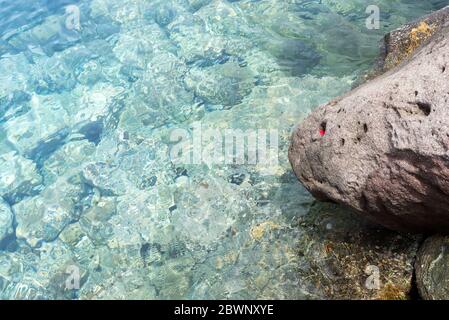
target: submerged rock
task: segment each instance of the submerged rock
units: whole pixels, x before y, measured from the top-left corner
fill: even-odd
[[[423,299],[430,300],[445,300],[449,299],[449,238],[444,236],[434,236],[427,239],[419,250],[416,263],[416,279],[420,295]]]
[[[412,292],[413,267],[420,237],[408,235],[401,235],[383,228],[336,205],[319,203],[315,203],[308,214],[300,219],[300,225],[305,231],[301,237],[298,248],[301,259],[301,267],[299,272],[302,280],[302,287],[307,289],[314,299],[352,299],[399,300],[409,299]]]
[[[228,108],[242,102],[243,98],[250,93],[254,86],[255,81],[250,71],[246,68],[239,65],[237,59],[233,59],[223,64],[219,64],[205,69],[201,68],[195,68],[190,71],[185,80],[187,86],[194,91],[197,96],[202,98],[207,103],[215,105],[222,104]]]
[[[0,200],[0,243],[9,235],[13,232],[13,215],[8,204],[6,204],[1,198]]]
[[[427,25],[432,32],[424,45],[399,66],[392,69],[382,76],[370,81],[349,93],[316,109],[294,132],[289,153],[289,158],[297,176],[306,187],[316,198],[341,203],[389,228],[401,231],[421,232],[449,230],[449,146],[448,142],[449,130],[448,122],[449,74],[447,70],[447,56],[449,52],[449,24],[445,19],[442,26]],[[449,18],[449,9],[444,9],[443,13]],[[420,33],[413,28],[411,33]]]
[[[42,178],[37,171],[36,165],[31,161],[19,155],[14,151],[0,155],[0,196],[4,198],[11,203],[15,203],[24,197],[34,195],[41,186]]]
[[[54,241],[64,229],[68,225],[79,219],[80,203],[83,193],[83,189],[81,185],[72,183],[67,177],[61,177],[53,184],[49,186],[38,196],[26,199],[13,206],[13,210],[15,214],[17,222],[16,234],[19,239],[24,239],[30,246],[35,247],[39,246],[43,242]]]

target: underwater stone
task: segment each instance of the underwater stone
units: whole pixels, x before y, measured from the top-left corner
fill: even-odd
[[[167,146],[156,140],[146,139],[141,139],[133,135],[126,135],[127,139],[123,139],[119,137],[108,136],[103,139],[97,147],[95,155],[95,159],[104,161],[86,163],[83,167],[83,177],[89,184],[99,189],[105,195],[123,195],[129,192],[137,191],[138,189],[151,191],[156,182],[167,182],[173,180],[169,175],[171,168],[170,163],[167,158],[168,150]],[[110,160],[115,158],[115,162]]]
[[[72,98],[74,101],[70,103],[69,107],[65,107],[69,110],[70,116],[68,126],[74,130],[84,134],[88,140],[97,140],[91,138],[92,134],[92,127],[98,126],[103,127],[115,126],[116,118],[123,107],[122,102],[126,94],[124,88],[120,86],[116,86],[105,83],[100,83],[92,87],[84,86],[78,86],[72,93]],[[94,130],[102,130],[101,128]],[[99,131],[98,135],[102,135]]]
[[[126,272],[115,272],[115,274],[109,274],[106,276],[102,274],[95,277],[95,275],[89,275],[89,280],[84,287],[81,291],[81,295],[84,299],[95,300],[99,299],[102,300],[137,300],[158,299],[157,291],[151,281],[148,280],[148,276],[146,272],[142,271],[137,272],[135,270],[143,267],[139,265],[128,266]]]
[[[39,145],[51,144],[55,141],[60,141],[66,134],[65,130],[67,121],[69,116],[64,107],[64,96],[45,96],[33,95],[30,102],[31,106],[30,111],[25,114],[7,121],[4,125],[8,139],[21,153],[31,156],[33,149],[39,148]]]
[[[37,94],[44,95],[67,92],[73,89],[76,85],[76,81],[73,70],[69,64],[63,62],[66,55],[75,59],[73,60],[77,62],[80,58],[75,54],[68,54],[64,51],[63,53],[59,53],[53,57],[49,58],[44,56],[36,58],[36,67],[30,70],[30,77],[28,81],[28,87],[33,90]]]
[[[31,28],[12,37],[8,40],[9,44],[19,51],[26,51],[33,47],[44,53],[48,56],[52,56],[56,52],[61,51],[73,45],[80,40],[80,35],[78,32],[69,30],[65,27],[66,18],[62,15],[53,15],[48,17],[38,24]]]
[[[55,181],[57,177],[62,176],[69,171],[79,167],[81,172],[81,165],[90,159],[95,151],[95,144],[85,140],[73,141],[65,144],[45,161],[43,168],[47,181]]]
[[[194,269],[195,261],[189,255],[175,259],[167,259],[159,268],[155,268],[149,275],[149,280],[159,291],[159,296],[161,299],[165,299],[172,296],[175,299],[179,299],[188,295],[190,289],[193,267]]]
[[[311,208],[308,214],[300,218],[299,223],[303,232],[299,238],[298,247],[301,267],[299,271],[302,281],[302,286],[312,299],[353,300],[406,300],[412,298],[414,267],[415,258],[421,241],[421,236],[402,235],[379,226],[341,206],[316,202]]]
[[[31,99],[31,110],[25,114],[7,121],[4,125],[8,139],[20,152],[38,161],[42,160],[57,149],[64,143],[64,139],[72,132],[81,131],[85,128],[93,125],[104,126],[114,122],[114,114],[120,111],[120,102],[124,89],[106,84],[98,84],[91,88],[83,86],[78,86],[70,93],[65,93],[49,95],[33,95]]]
[[[120,114],[120,118],[118,126],[120,129],[130,133],[137,133],[141,132],[142,128],[153,129],[161,127],[165,124],[169,122],[170,114],[164,110],[164,108],[158,110],[155,107],[151,106],[151,102],[142,99],[130,98],[125,101],[127,105],[126,109]]]
[[[26,254],[30,252],[12,252],[0,251],[0,299],[32,300],[34,299],[39,300],[51,298],[51,294],[36,281],[38,275],[35,270],[39,263],[39,259],[36,255]],[[24,270],[27,274],[20,272],[16,272],[19,270]],[[51,263],[49,260],[47,263]]]
[[[53,300],[71,300],[78,299],[79,290],[75,289],[67,289],[67,284],[68,276],[73,272],[79,273],[79,287],[82,288],[91,274],[84,266],[80,266],[75,259],[69,255],[64,257],[56,256],[55,260],[57,259],[63,263],[58,264],[58,268],[53,269],[49,270],[51,275],[49,281],[45,283],[45,286],[49,292],[51,292]],[[59,249],[56,247],[55,251]]]
[[[246,17],[239,3],[233,3],[234,1],[210,1],[210,3],[204,6],[195,13],[195,16],[199,17],[205,25],[208,33],[216,35],[222,35],[226,34],[227,39],[232,39],[236,36],[241,37],[248,37],[255,36],[259,30],[253,24],[249,25],[245,19]]]
[[[28,61],[24,54],[19,54],[7,57],[3,56],[0,62],[0,74],[4,75],[15,74],[15,77],[5,76],[2,77],[0,83],[0,97],[9,96],[11,92],[18,91],[25,91],[27,87],[28,78],[29,72],[29,68]]]
[[[229,177],[228,176],[228,181],[233,184],[237,185],[241,185],[245,179],[246,177],[246,175],[242,173],[238,173],[234,174]]]
[[[16,234],[19,239],[24,239],[30,246],[35,247],[40,245],[43,241],[47,242],[55,240],[67,225],[79,219],[80,212],[78,206],[82,198],[83,193],[83,189],[79,183],[72,183],[68,177],[61,177],[54,183],[50,185],[38,196],[25,199],[13,206],[13,212],[15,213],[17,224]]]
[[[93,242],[98,245],[100,244],[104,244],[113,236],[112,231],[112,226],[109,221],[116,213],[116,197],[102,197],[95,201],[93,206],[84,212],[80,220],[80,225],[82,229]]]
[[[188,2],[191,8],[196,11],[205,6],[209,4],[212,0],[188,0]]]
[[[173,47],[171,43],[164,32],[157,24],[153,23],[144,27],[133,29],[123,33],[121,33],[119,39],[114,48],[113,51],[115,55],[123,65],[129,65],[142,68],[146,68],[147,63],[158,53],[161,53]]]
[[[194,63],[198,61],[210,60],[211,61],[217,60],[225,52],[231,55],[238,56],[243,52],[248,51],[252,46],[248,42],[237,36],[227,35],[225,36],[219,33],[228,32],[222,30],[215,32],[208,30],[207,21],[210,15],[216,15],[209,10],[203,10],[201,16],[198,12],[190,15],[186,14],[176,18],[167,28],[170,32],[170,39],[179,47],[180,53],[184,58],[188,64]],[[213,1],[213,6],[229,6],[223,2]],[[238,16],[235,15],[227,19],[231,19],[233,23],[237,24]],[[222,11],[225,15],[226,10]]]
[[[169,3],[163,3],[166,1],[162,1],[151,7],[150,10],[154,12],[154,18],[157,24],[162,27],[165,27],[175,19],[177,15],[177,11],[180,8],[176,8],[173,4]]]
[[[270,42],[263,44],[266,48],[276,59],[282,70],[289,73],[294,76],[299,76],[308,73],[315,66],[319,64],[321,57],[317,51],[313,47],[301,40],[295,39],[283,39],[277,42]]]
[[[102,162],[97,162],[86,165],[83,170],[83,176],[86,181],[91,185],[101,190],[103,194],[108,195],[122,195],[127,193],[134,187],[131,181],[130,182],[125,171],[119,169],[117,166]]]
[[[4,238],[5,238],[13,232],[13,214],[8,204],[3,201],[4,200],[0,198],[0,244]]]
[[[81,227],[79,222],[68,225],[63,231],[62,231],[59,237],[60,240],[66,244],[72,247],[75,247],[86,235],[86,234]]]
[[[156,56],[149,62],[142,80],[136,83],[138,93],[146,97],[148,105],[160,113],[176,121],[183,121],[189,118],[192,112],[192,106],[194,103],[194,93],[188,90],[182,81],[188,69],[185,63],[175,55],[169,52],[165,52]],[[162,123],[156,123],[152,126],[160,126]],[[154,117],[155,122],[158,117]]]
[[[86,269],[85,263],[81,263],[79,255],[75,254],[74,249],[68,246],[57,238],[54,242],[43,242],[40,247],[29,249],[25,259],[21,259],[22,267],[27,271],[16,288],[20,291],[20,285],[35,287],[44,295],[44,299],[50,300],[73,299],[77,298],[78,290],[67,290],[66,283],[71,273],[73,275],[79,271],[80,279],[80,287],[83,286],[89,274]],[[26,299],[33,299],[32,296]],[[26,251],[20,253],[24,254]],[[33,252],[36,254],[29,254]]]
[[[15,90],[7,96],[3,97],[0,97],[0,118],[6,121],[11,118],[18,116],[29,111],[29,103],[31,96],[27,92]]]
[[[33,162],[19,155],[14,151],[0,155],[0,195],[11,203],[15,203],[19,201],[24,197],[34,195],[39,191],[42,182],[42,178],[37,171],[36,166]]]
[[[248,205],[242,194],[223,178],[217,178],[205,181],[180,184],[174,191],[174,199],[177,209],[171,218],[176,234],[185,239],[188,247],[192,248],[197,245],[213,247],[226,232],[235,222],[239,213],[247,209]],[[231,198],[235,200],[231,203],[227,200]]]
[[[445,300],[449,299],[449,271],[448,267],[449,263],[449,238],[446,236],[436,235],[428,238],[421,247],[418,253],[415,265],[416,271],[416,280],[421,298],[428,300]]]
[[[112,248],[125,247],[137,244],[143,245],[144,242],[158,243],[162,245],[166,245],[172,241],[173,235],[168,231],[172,229],[167,203],[172,203],[172,197],[169,192],[157,191],[150,192],[141,190],[137,190],[126,194],[117,198],[117,214],[113,216],[109,222],[113,230],[113,234],[108,241],[108,246]]]
[[[88,86],[92,86],[103,79],[104,78],[103,71],[99,62],[95,61],[90,61],[86,63],[81,67],[80,67],[76,76],[77,81],[82,84]]]
[[[233,59],[225,63],[212,66],[208,68],[193,68],[186,77],[185,82],[188,87],[194,90],[196,95],[202,98],[206,103],[218,105],[233,106],[242,102],[243,98],[249,94],[254,86],[254,77],[249,68],[241,67],[238,62]]]

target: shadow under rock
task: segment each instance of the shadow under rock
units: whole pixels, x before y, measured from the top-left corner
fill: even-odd
[[[377,225],[339,205],[320,202],[316,202],[311,208],[308,214],[301,218],[300,226],[304,231],[303,236],[300,240],[299,253],[310,264],[309,279],[325,299],[366,299],[399,300],[409,299],[413,288],[414,263],[421,237],[405,234],[400,234]]]
[[[416,255],[422,236],[402,234],[389,230],[370,221],[347,208],[337,204],[315,201],[298,181],[292,172],[288,172],[281,177],[281,185],[277,191],[276,197],[284,200],[286,204],[281,206],[282,214],[288,218],[295,219],[295,223],[300,230],[297,251],[300,263],[299,268],[301,287],[315,297],[325,299],[367,299],[400,300],[412,298],[413,288],[414,264]]]

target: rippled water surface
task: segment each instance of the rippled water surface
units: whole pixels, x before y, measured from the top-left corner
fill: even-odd
[[[279,0],[78,0],[0,0],[0,221],[0,299],[104,299],[108,298],[153,299],[249,299],[296,299],[314,297],[306,276],[307,264],[298,253],[298,240],[303,232],[297,218],[306,214],[313,200],[294,178],[287,161],[288,140],[292,128],[316,106],[350,89],[359,74],[369,69],[378,52],[378,44],[383,34],[407,21],[444,6],[449,1]],[[193,164],[174,162],[169,153],[177,142],[170,138],[175,129],[192,134],[199,123],[203,131],[214,127],[221,133],[227,129],[277,130],[279,144],[279,161],[278,165],[254,164]],[[375,3],[381,8],[381,30],[367,30],[365,7]],[[79,290],[67,290],[79,274]]]

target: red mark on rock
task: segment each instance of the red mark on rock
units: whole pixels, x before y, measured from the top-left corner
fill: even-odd
[[[327,125],[327,121],[326,123],[325,121],[321,123],[320,128],[320,135],[321,137],[325,135],[326,133]]]

